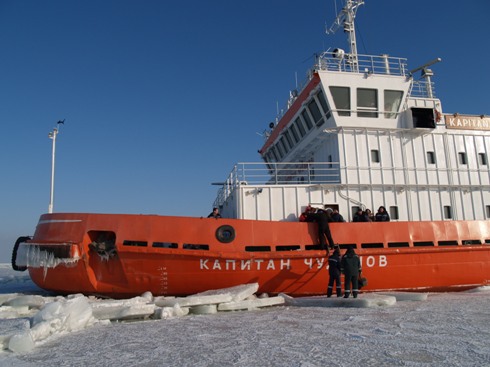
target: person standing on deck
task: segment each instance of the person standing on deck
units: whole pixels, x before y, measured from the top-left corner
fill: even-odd
[[[307,218],[307,222],[316,222],[318,225],[318,232],[320,245],[322,250],[326,250],[328,256],[329,251],[326,245],[325,235],[327,239],[330,247],[332,250],[334,246],[334,241],[331,234],[328,222],[329,222],[329,218],[326,212],[322,210],[318,210],[315,212],[308,213]]]
[[[332,255],[328,258],[329,272],[329,281],[327,291],[327,297],[332,297],[334,283],[336,283],[336,291],[337,297],[341,297],[342,290],[341,289],[341,266],[340,251],[338,246],[336,246],[334,251]]]
[[[380,206],[375,216],[375,221],[378,222],[383,222],[390,221],[390,217],[386,210],[384,206]]]
[[[354,214],[353,218],[353,222],[367,222],[369,221],[368,217],[366,213],[362,211],[362,208],[358,208],[357,212]]]
[[[213,207],[213,211],[209,214],[207,218],[214,218],[216,219],[221,218],[221,214],[219,213],[219,209],[215,207],[214,209]]]
[[[333,222],[345,222],[344,218],[343,217],[339,212],[338,209],[333,209],[333,210],[330,217],[330,221]]]
[[[354,246],[350,246],[346,252],[342,257],[341,262],[341,269],[345,276],[345,281],[344,285],[345,291],[344,298],[348,298],[351,292],[351,284],[352,286],[352,293],[354,298],[358,298],[357,297],[359,291],[358,286],[358,280],[362,270],[361,267],[360,259],[354,250]]]
[[[366,209],[365,213],[368,220],[366,221],[370,222],[374,222],[375,220],[374,216],[371,210],[370,209]]]

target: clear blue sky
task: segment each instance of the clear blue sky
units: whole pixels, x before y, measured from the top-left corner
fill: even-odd
[[[11,250],[17,236],[33,234],[40,214],[47,212],[49,201],[52,145],[48,135],[59,119],[66,119],[57,140],[54,212],[130,213],[201,216],[210,212],[217,189],[211,182],[223,181],[236,162],[259,161],[257,151],[264,141],[259,135],[275,117],[277,101],[282,107],[295,83],[295,72],[302,81],[315,53],[335,46],[347,49],[345,36],[341,31],[333,36],[326,36],[323,29],[336,18],[332,0],[287,1],[283,0],[131,1],[127,0],[99,1],[1,0],[0,6],[0,118],[2,129],[0,136],[0,262],[10,261]],[[443,62],[433,66],[436,94],[442,101],[443,111],[489,115],[490,60],[488,19],[490,4],[489,0],[471,0],[450,4],[444,0],[379,1],[367,0],[357,13],[359,54],[383,54],[407,58],[411,69],[440,56]]]

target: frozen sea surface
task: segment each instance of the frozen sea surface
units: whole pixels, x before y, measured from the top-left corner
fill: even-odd
[[[430,294],[426,301],[399,301],[393,306],[370,308],[303,307],[279,306],[253,311],[222,312],[210,315],[190,315],[169,319],[98,324],[75,332],[59,332],[26,353],[16,353],[6,350],[0,351],[0,366],[261,366],[490,366],[490,291],[485,287],[471,292],[436,294]],[[44,295],[31,281],[27,273],[13,272],[7,264],[0,266],[0,294],[16,293]],[[29,322],[28,316],[10,319],[0,319],[0,335]]]

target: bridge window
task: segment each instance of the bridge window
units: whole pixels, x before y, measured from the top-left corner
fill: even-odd
[[[278,141],[275,145],[275,147],[278,153],[279,159],[282,159],[283,158],[285,154],[283,148],[279,143]]]
[[[291,148],[294,146],[294,143],[293,143],[289,129],[284,132],[284,135],[288,143]]]
[[[315,99],[313,99],[308,105],[309,110],[313,118],[316,125],[317,126],[321,126],[324,122],[324,120]]]
[[[393,119],[397,117],[397,115],[402,99],[403,95],[403,91],[385,90],[384,93],[384,102],[385,118],[389,118]]]
[[[294,122],[290,127],[289,130],[290,130],[290,134],[294,141],[294,143],[298,143],[300,140],[299,136],[296,129]]]
[[[317,97],[324,112],[326,119],[329,119],[331,116],[331,111],[327,102],[324,95],[322,90],[321,89],[317,95]]]
[[[278,154],[277,154],[275,146],[272,146],[270,150],[270,152],[275,162],[278,162],[279,161]]]
[[[358,117],[362,117],[377,118],[378,116],[378,101],[377,90],[375,89],[357,88],[357,108],[358,112],[357,113]]]
[[[297,127],[301,136],[302,137],[303,137],[307,134],[306,133],[305,129],[300,118],[298,117],[295,121],[294,123]]]
[[[301,115],[303,118],[305,122],[307,129],[307,130],[311,130],[313,127],[313,123],[312,123],[307,111],[304,109],[301,113]]]
[[[284,135],[279,139],[279,145],[284,149],[285,155],[287,154],[290,148],[289,147],[289,146],[285,140]]]
[[[380,158],[379,151],[377,150],[371,150],[371,161],[375,163],[380,163]]]
[[[273,156],[271,152],[271,150],[269,150],[265,155],[264,160],[268,163],[274,162]]]
[[[351,116],[350,93],[350,88],[346,87],[331,86],[329,89],[332,95],[334,101],[335,107],[339,116]]]

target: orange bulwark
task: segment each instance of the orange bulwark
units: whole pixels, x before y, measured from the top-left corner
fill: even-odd
[[[259,282],[259,292],[274,294],[282,292],[295,296],[320,295],[326,293],[328,278],[326,253],[318,248],[316,224],[308,223],[196,218],[143,215],[65,214],[46,214],[41,217],[33,239],[20,244],[17,254],[17,265],[27,266],[34,282],[42,288],[59,293],[66,294],[78,292],[116,297],[132,297],[149,290],[155,295],[187,295],[211,289],[216,289],[254,282]],[[442,291],[461,290],[488,284],[490,275],[490,221],[444,222],[339,223],[331,223],[332,235],[342,250],[353,244],[362,261],[363,273],[370,281],[364,291],[398,290],[423,291]]]

